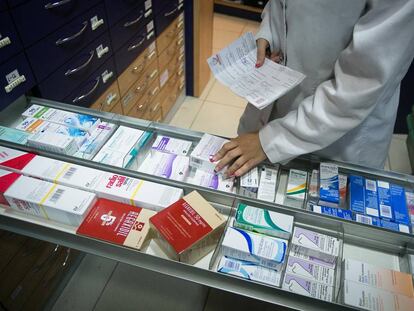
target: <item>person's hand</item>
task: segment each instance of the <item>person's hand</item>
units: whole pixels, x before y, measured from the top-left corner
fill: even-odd
[[[216,165],[215,171],[218,172],[222,170],[228,164],[235,160],[233,164],[229,167],[225,173],[229,177],[235,176],[238,177],[243,175],[266,159],[267,157],[261,145],[258,132],[254,133],[251,133],[240,135],[224,145],[212,159],[213,162],[218,161],[220,162]]]
[[[278,63],[282,61],[282,54],[279,52],[273,52],[269,53],[267,49],[269,48],[269,43],[266,39],[260,38],[256,40],[257,48],[257,55],[256,68],[257,68],[261,67],[264,63],[265,59],[265,57],[267,57],[271,60]]]

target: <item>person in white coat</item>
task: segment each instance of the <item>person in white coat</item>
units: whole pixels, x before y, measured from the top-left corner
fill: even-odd
[[[240,176],[267,158],[273,163],[283,163],[303,154],[314,153],[324,158],[350,162],[370,167],[383,168],[391,141],[399,100],[400,83],[412,62],[414,54],[414,0],[270,0],[263,11],[260,29],[256,36],[258,51],[257,68],[263,64],[266,47],[271,49],[271,58],[305,74],[306,78],[302,84],[267,108],[260,110],[248,104],[240,120],[238,136],[225,145],[212,159],[219,162],[215,168],[218,172],[231,162],[226,174],[230,176]]]

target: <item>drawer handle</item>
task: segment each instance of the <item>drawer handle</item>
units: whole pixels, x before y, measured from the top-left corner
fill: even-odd
[[[92,60],[94,56],[94,50],[92,50],[89,52],[90,56],[86,62],[78,67],[73,69],[68,70],[65,74],[65,76],[69,76],[74,74],[78,72],[88,66]]]
[[[140,12],[140,16],[134,20],[127,22],[124,24],[124,27],[127,28],[134,25],[140,21],[144,15],[142,9]]]
[[[178,76],[181,76],[183,74],[184,70],[182,67],[178,72]]]
[[[175,9],[169,12],[165,13],[164,12],[164,17],[167,17],[173,14],[177,11],[177,8],[175,8]]]
[[[184,57],[184,54],[182,54],[178,57],[178,61],[182,61]]]
[[[93,93],[94,93],[97,88],[98,88],[100,81],[100,77],[97,77],[94,85],[90,91],[89,91],[85,94],[79,96],[72,100],[72,103],[76,103],[88,97]]]
[[[158,71],[156,68],[148,77],[149,79],[153,79],[158,73]]]
[[[159,104],[160,106],[159,102],[152,110],[152,112],[156,112],[159,108]]]
[[[140,86],[136,87],[135,91],[137,92],[135,93],[139,93],[143,91],[147,88],[148,84],[148,80],[147,80]]]
[[[159,87],[157,87],[151,92],[150,93],[151,96],[155,96],[158,92],[159,91]]]
[[[144,70],[146,62],[145,61],[140,64],[134,67],[133,66],[132,72],[135,73],[140,73]]]
[[[178,40],[177,43],[178,46],[181,46],[184,41],[184,39],[182,38]]]
[[[141,39],[141,41],[136,44],[129,47],[128,46],[128,51],[131,51],[137,48],[143,44],[145,40],[145,37]]]
[[[26,79],[24,75],[22,75],[17,78],[4,87],[6,93],[9,93],[15,88],[26,81]]]
[[[156,53],[157,52],[153,51],[147,56],[147,59],[151,59]]]
[[[6,37],[0,40],[0,48],[2,48],[11,44],[12,43],[9,37]]]
[[[181,21],[177,24],[176,28],[179,29],[183,26],[184,22],[182,21]]]
[[[59,46],[66,43],[71,41],[77,38],[83,34],[86,30],[89,22],[85,21],[81,24],[83,24],[83,26],[80,31],[71,36],[64,38],[62,38],[56,41],[56,45]]]
[[[180,92],[184,87],[184,84],[181,84],[179,87]]]
[[[72,1],[70,0],[63,0],[55,2],[50,2],[45,5],[44,8],[47,9],[52,9],[58,7],[59,7],[68,3]]]
[[[145,14],[145,18],[148,18],[152,13],[152,9],[149,9]]]

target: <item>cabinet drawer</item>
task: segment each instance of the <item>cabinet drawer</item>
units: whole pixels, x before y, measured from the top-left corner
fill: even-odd
[[[183,42],[182,40],[177,38],[178,39],[174,40],[171,44],[158,58],[160,71],[163,72],[170,62],[177,64],[183,61],[184,59],[184,47]]]
[[[7,5],[6,0],[0,0],[0,12],[3,11],[7,10]]]
[[[183,10],[184,6],[183,0],[181,4],[179,0],[175,0],[177,1],[161,1],[162,10],[158,13],[155,13],[155,21],[156,31],[157,35],[161,34],[171,23]],[[154,7],[155,9],[155,4]]]
[[[153,8],[154,12],[155,15],[159,14],[167,5],[175,5],[178,9],[178,7],[181,3],[182,7],[184,3],[184,0],[152,0],[153,4]],[[179,10],[183,9],[180,6]]]
[[[99,5],[58,30],[46,38],[27,50],[27,54],[38,82],[42,81],[56,69],[75,55],[80,52],[91,42],[104,33],[107,27],[105,14],[103,5]]]
[[[151,10],[152,14],[152,0],[105,0],[105,4],[106,6],[109,25],[112,25],[118,22],[122,18],[126,16],[132,10],[138,5],[144,7],[146,12]]]
[[[16,30],[11,19],[9,12],[2,12],[0,15],[0,63],[5,61],[12,56],[15,55],[22,50],[22,46]]]
[[[145,119],[145,115],[147,114],[148,106],[149,108],[150,99],[148,96],[144,96],[144,97],[137,101],[131,108],[127,115],[131,117],[133,117],[141,119]]]
[[[122,97],[131,86],[145,71],[152,62],[156,60],[157,56],[156,51],[156,46],[154,41],[148,48],[137,57],[119,77],[118,79],[121,95]]]
[[[115,58],[116,66],[118,73],[122,73],[133,61],[140,54],[155,40],[155,34],[154,29],[148,32],[146,25],[131,39],[118,51],[115,54]]]
[[[178,57],[176,57],[165,67],[163,71],[160,72],[160,87],[163,88],[172,75],[173,76],[176,72],[181,76],[183,76],[185,72],[184,71],[184,61],[183,57],[179,62]]]
[[[69,104],[73,104],[79,106],[87,107],[91,106],[108,87],[110,85],[116,80],[115,69],[113,58],[111,58],[94,73],[85,80],[80,86],[68,96],[63,101]]]
[[[8,61],[0,66],[0,110],[2,109],[29,90],[35,85],[35,81],[28,62],[23,52],[12,58]]]
[[[87,47],[80,53],[66,63],[41,83],[38,85],[42,97],[59,101],[63,100],[68,95],[90,75],[108,60],[112,53],[109,36],[108,34],[104,34]]]
[[[34,43],[65,24],[88,9],[97,4],[100,0],[90,0],[86,1],[82,0],[32,0],[25,3],[25,4],[15,8],[12,12],[13,17],[24,45],[26,47]]]
[[[144,27],[147,27],[147,33],[154,29],[154,23],[153,21],[152,10],[145,12],[143,4],[131,10],[131,12],[119,22],[110,29],[113,46],[115,51],[119,49],[141,29]]]
[[[170,44],[176,37],[184,38],[184,23],[183,19],[179,16],[167,27],[157,39],[157,50],[160,55]]]
[[[120,101],[120,95],[117,80],[110,85],[96,101],[90,107],[90,108],[102,111],[113,111],[114,109],[121,112],[120,114],[122,114],[122,108],[120,104],[118,105]],[[120,112],[115,112],[118,113]]]

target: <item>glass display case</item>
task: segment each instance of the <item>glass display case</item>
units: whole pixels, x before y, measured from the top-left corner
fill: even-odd
[[[240,189],[240,181],[236,181],[232,191],[222,191],[204,187],[184,181],[173,180],[140,172],[139,167],[149,151],[147,147],[158,135],[165,135],[193,142],[193,148],[204,134],[163,124],[136,119],[111,113],[73,106],[36,98],[29,98],[4,109],[0,118],[0,125],[11,128],[15,127],[23,121],[21,114],[31,105],[35,104],[94,116],[113,124],[141,130],[153,134],[143,145],[141,136],[130,145],[131,151],[116,165],[94,162],[87,152],[69,155],[33,147],[23,141],[19,143],[1,139],[0,146],[26,151],[52,158],[88,167],[183,189],[185,195],[196,190],[227,219],[226,228],[233,226],[234,219],[239,203],[295,217],[293,226],[311,230],[319,234],[330,236],[338,241],[338,251],[330,282],[332,289],[329,299],[324,300],[297,294],[282,286],[287,267],[286,257],[280,272],[280,286],[273,286],[216,271],[223,252],[222,243],[224,235],[218,240],[214,250],[193,265],[170,259],[152,239],[147,247],[140,251],[76,234],[77,227],[66,225],[16,212],[4,206],[0,208],[0,228],[92,254],[178,278],[297,310],[338,310],[359,309],[345,302],[346,282],[344,278],[344,261],[350,259],[356,260],[388,269],[413,274],[411,259],[414,254],[414,241],[410,225],[409,232],[396,231],[322,213],[316,213],[310,207],[311,198],[306,191],[302,201],[286,199],[286,191],[290,170],[295,169],[307,172],[306,181],[310,181],[313,169],[318,169],[323,160],[311,155],[300,157],[284,165],[263,164],[269,168],[278,168],[275,199],[270,202],[243,195]],[[412,176],[368,168],[328,160],[338,166],[339,173],[347,176],[357,175],[374,180],[379,180],[402,186],[408,191],[414,189],[414,180]],[[293,251],[292,236],[288,240],[287,254]],[[315,291],[323,290],[318,287]]]

